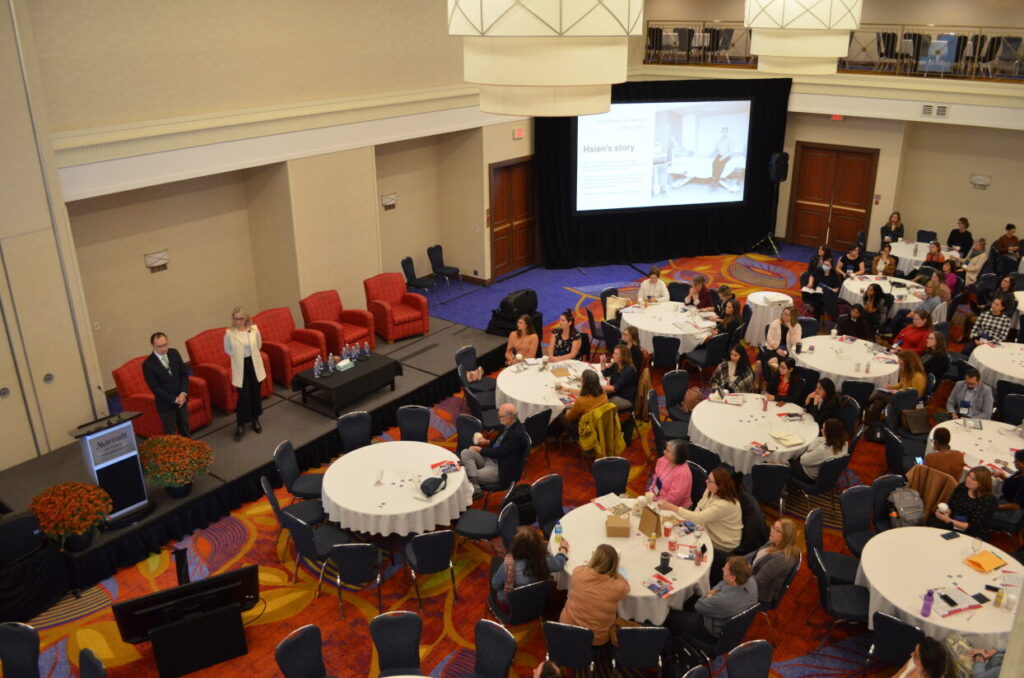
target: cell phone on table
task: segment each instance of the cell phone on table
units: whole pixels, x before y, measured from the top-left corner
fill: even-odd
[[[997,586],[991,585],[992,584],[987,584],[986,586],[985,584],[985,589],[991,592],[997,592],[1001,589]]]
[[[956,603],[955,599],[944,593],[940,593],[940,598],[951,608],[956,608]]]
[[[990,601],[988,597],[983,594],[979,592],[973,595],[972,598],[982,605]]]
[[[944,533],[940,535],[943,539],[947,540],[951,540],[959,537],[960,536],[957,532],[953,531],[949,531]]]

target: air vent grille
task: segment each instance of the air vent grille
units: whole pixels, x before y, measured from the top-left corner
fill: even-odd
[[[948,118],[949,106],[942,104],[923,104],[921,108],[921,117],[934,118]]]

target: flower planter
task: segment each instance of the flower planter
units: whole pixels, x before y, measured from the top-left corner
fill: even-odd
[[[168,486],[164,488],[168,496],[174,499],[180,499],[189,495],[192,489],[192,483],[187,483],[187,484],[176,486]]]
[[[86,550],[91,546],[94,538],[94,532],[91,531],[83,534],[70,534],[65,537],[63,547],[64,551],[71,553],[78,553]]]

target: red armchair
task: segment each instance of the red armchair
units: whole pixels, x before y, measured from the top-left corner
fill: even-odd
[[[313,329],[296,329],[290,309],[283,307],[261,311],[252,317],[252,322],[258,326],[262,337],[263,348],[270,357],[274,380],[286,387],[290,387],[292,378],[294,374],[313,366],[318,354],[326,360],[327,356],[326,341],[323,333]]]
[[[212,404],[229,414],[236,409],[237,391],[232,385],[231,376],[230,358],[224,351],[224,335],[227,328],[218,328],[204,331],[186,340],[186,348],[193,372],[208,383]],[[261,398],[269,397],[273,392],[272,373],[270,361],[266,352],[260,351],[267,378],[261,383]]]
[[[401,273],[382,273],[363,281],[368,310],[373,316],[376,330],[389,343],[401,338],[429,332],[428,302],[424,296],[406,291],[406,283]]]
[[[130,360],[113,371],[113,376],[124,411],[140,411],[142,415],[132,420],[133,429],[139,436],[149,437],[163,434],[163,425],[155,404],[155,397],[149,388],[143,376],[142,364],[148,356],[142,356]],[[209,393],[205,379],[194,376],[189,376],[189,425],[192,432],[211,423],[212,415]]]
[[[315,293],[299,301],[305,327],[322,332],[326,339],[327,351],[339,355],[346,344],[369,342],[371,350],[375,348],[374,320],[372,314],[364,310],[343,309],[339,294],[335,289]]]

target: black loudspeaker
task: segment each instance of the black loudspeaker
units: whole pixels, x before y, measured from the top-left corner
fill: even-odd
[[[789,162],[789,157],[787,152],[781,152],[770,155],[768,170],[768,175],[770,180],[775,183],[780,183],[787,180],[788,176]]]

